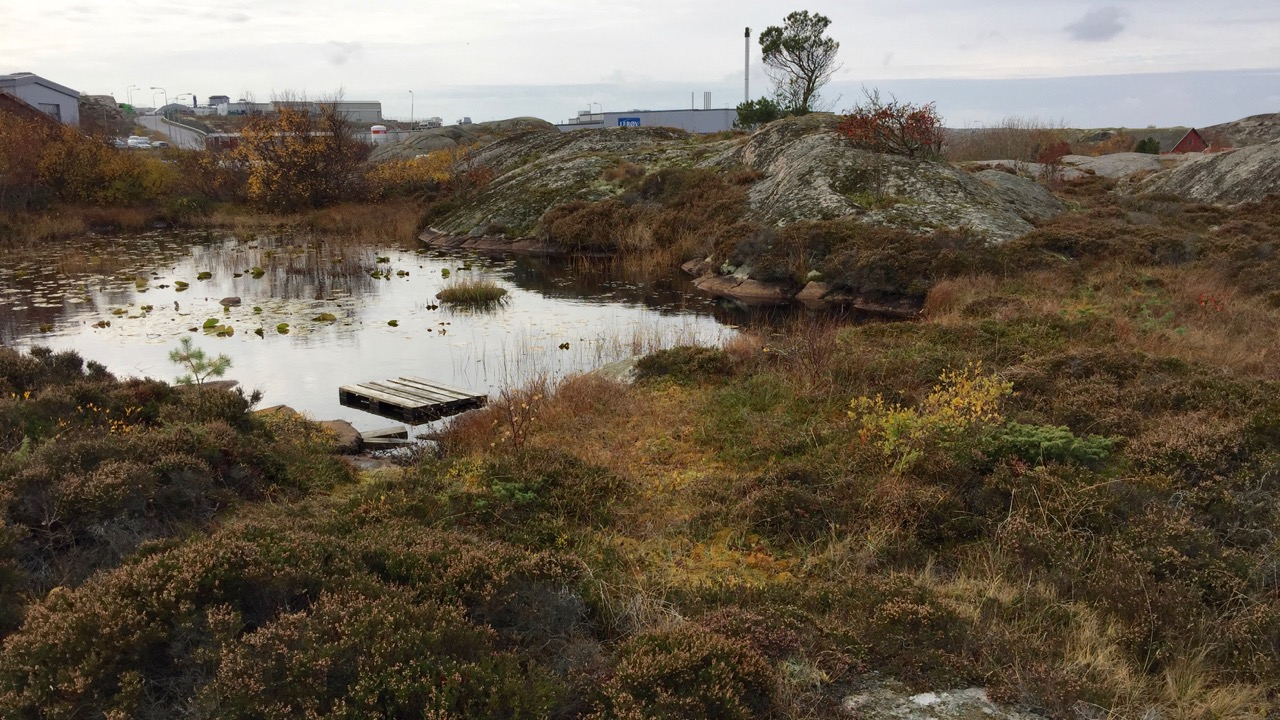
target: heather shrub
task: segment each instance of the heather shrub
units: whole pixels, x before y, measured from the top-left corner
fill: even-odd
[[[730,374],[733,368],[733,361],[723,349],[698,346],[681,346],[674,348],[660,350],[640,358],[636,365],[638,379],[648,379],[667,378],[682,383],[698,382],[723,377]]]
[[[574,252],[609,252],[617,249],[620,237],[625,228],[634,222],[636,213],[634,209],[618,200],[606,200],[594,203],[575,201],[548,209],[541,219],[540,224],[547,236]]]
[[[641,634],[629,639],[619,648],[613,674],[601,687],[599,708],[592,718],[626,718],[679,719],[696,717],[740,719],[769,717],[774,701],[776,680],[766,661],[747,643],[731,640],[702,628],[686,624],[667,630]]]
[[[857,582],[834,591],[826,587],[813,590],[819,596],[812,599],[828,612],[824,622],[832,624],[829,636],[834,643],[847,647],[861,663],[911,684],[936,687],[938,683],[963,682],[972,670],[964,652],[972,629],[970,624],[929,590],[900,575],[860,577]]]
[[[538,233],[575,252],[630,255],[650,254],[661,249],[663,258],[675,262],[695,257],[704,257],[720,239],[740,234],[742,228],[736,228],[747,208],[746,185],[751,177],[702,169],[664,168],[642,177],[631,175],[622,181],[625,190],[621,196],[596,202],[574,201],[548,209],[539,221]]]
[[[10,452],[0,463],[0,518],[14,534],[8,556],[23,572],[19,583],[38,594],[54,586],[78,584],[96,570],[115,566],[142,544],[209,526],[219,512],[247,500],[298,498],[305,492],[351,481],[351,471],[327,455],[333,441],[313,424],[300,420],[294,428],[257,420],[248,412],[253,400],[237,392],[195,387],[179,390],[157,380],[116,380],[95,363],[86,364],[74,353],[53,353],[36,347],[28,356],[0,348],[0,384],[14,389],[0,401],[0,449]]]
[[[999,265],[1000,252],[975,235],[961,231],[939,231],[923,236],[899,229],[880,227],[852,221],[803,221],[787,225],[779,230],[728,238],[716,246],[731,265],[752,267],[754,279],[802,284],[815,272],[832,285],[873,299],[905,297],[922,301],[934,283],[945,278],[992,269]]]
[[[699,617],[696,622],[700,626],[730,640],[745,641],[758,653],[771,662],[786,660],[806,650],[816,630],[811,619],[798,611],[789,612],[771,607],[751,608],[730,605],[712,611]]]
[[[286,720],[301,715],[318,718],[386,718],[433,715],[473,718],[545,718],[557,700],[557,683],[537,667],[526,667],[515,654],[497,649],[497,633],[468,622],[456,608],[429,603],[412,603],[400,594],[372,598],[356,593],[324,593],[306,610],[280,615],[239,642],[223,648],[213,680],[199,690],[195,705],[211,716]],[[214,608],[209,617],[235,624],[235,613],[228,608]]]
[[[478,465],[467,461],[424,466],[419,472],[436,476],[427,482],[437,489],[436,494],[446,502],[447,514],[458,514],[457,522],[498,536],[539,546],[552,542],[565,542],[576,530],[586,527],[601,528],[610,523],[630,488],[629,482],[604,468],[590,465],[564,451],[538,448],[524,448],[510,455],[500,455]]]
[[[544,674],[498,649],[504,639],[542,644],[548,640],[515,623],[532,587],[573,583],[577,566],[563,560],[394,521],[372,521],[356,513],[329,523],[295,522],[288,528],[252,523],[168,549],[157,547],[113,572],[97,575],[78,589],[57,591],[31,609],[22,629],[10,637],[0,655],[0,713],[8,717],[118,713],[128,716],[168,716],[197,699],[217,714],[275,718],[288,710],[262,691],[341,717],[356,717],[387,702],[402,713],[418,702],[482,716],[538,716],[555,700],[557,690]]]

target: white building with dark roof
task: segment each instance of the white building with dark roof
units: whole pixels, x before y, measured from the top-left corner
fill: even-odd
[[[79,112],[79,92],[29,72],[0,75],[0,92],[11,94],[65,124],[78,126],[80,121]]]

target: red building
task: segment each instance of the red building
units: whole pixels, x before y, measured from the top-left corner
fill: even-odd
[[[1201,135],[1197,130],[1193,128],[1177,143],[1170,153],[1175,154],[1198,152],[1203,152],[1210,149],[1210,145]]]

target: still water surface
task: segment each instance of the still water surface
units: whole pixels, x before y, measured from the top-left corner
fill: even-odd
[[[560,377],[658,347],[691,342],[718,343],[734,332],[733,324],[746,319],[674,276],[643,283],[629,282],[557,261],[524,257],[489,257],[405,248],[368,247],[295,237],[237,237],[231,234],[158,232],[126,237],[88,237],[56,244],[40,254],[0,257],[0,344],[24,349],[40,343],[56,350],[73,349],[119,376],[146,376],[171,380],[181,372],[167,358],[181,336],[191,336],[210,356],[223,353],[234,360],[227,377],[265,393],[262,405],[287,404],[317,419],[344,418],[363,430],[390,424],[387,420],[338,404],[338,386],[411,374],[482,393],[517,384],[539,375]],[[491,311],[455,310],[437,303],[436,292],[460,278],[490,278],[508,291],[507,303]],[[221,338],[201,329],[208,318],[235,331]],[[243,304],[223,310],[220,299],[238,295]],[[322,312],[336,316],[336,321],[315,320]]]

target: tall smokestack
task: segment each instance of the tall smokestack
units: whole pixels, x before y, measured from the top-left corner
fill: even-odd
[[[744,53],[744,102],[750,102],[749,83],[750,51],[750,44],[751,30],[747,26],[745,30]]]

